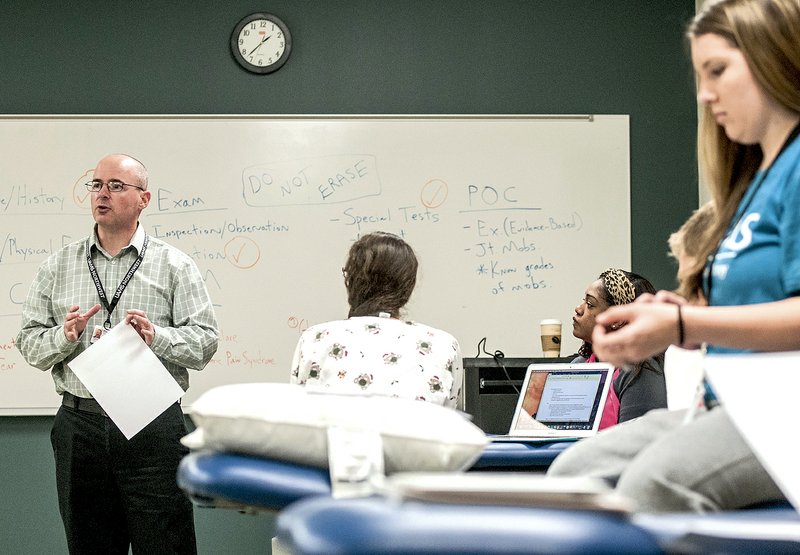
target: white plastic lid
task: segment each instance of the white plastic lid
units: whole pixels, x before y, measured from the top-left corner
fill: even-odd
[[[545,320],[541,320],[540,325],[548,325],[556,324],[560,325],[562,323],[560,320],[556,319],[543,319]]]

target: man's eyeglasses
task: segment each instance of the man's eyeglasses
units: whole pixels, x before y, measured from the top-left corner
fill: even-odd
[[[94,180],[86,182],[85,185],[88,191],[93,192],[99,192],[102,188],[105,184],[111,193],[115,193],[123,191],[127,187],[133,187],[145,191],[144,187],[125,183],[118,180],[113,180],[113,179],[106,182],[99,180]]]

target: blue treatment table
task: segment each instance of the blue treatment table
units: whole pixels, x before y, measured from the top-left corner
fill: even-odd
[[[199,506],[229,507],[244,510],[267,510],[278,511],[294,502],[307,497],[330,496],[331,486],[327,470],[276,460],[240,454],[204,451],[188,454],[180,464],[177,476],[179,486]],[[518,470],[543,471],[562,450],[573,442],[549,442],[545,443],[490,443],[472,468],[474,470]]]
[[[292,463],[239,454],[200,451],[189,454],[180,463],[177,475],[178,485],[196,505],[207,507],[225,507],[253,511],[277,511],[302,498],[332,495],[328,470],[299,465]]]
[[[515,442],[493,442],[487,445],[480,457],[469,470],[473,471],[487,470],[500,471],[535,471],[544,472],[558,455],[570,446],[574,444],[575,440],[556,440],[547,442],[535,441],[527,442],[523,441]]]
[[[379,496],[357,499],[333,499],[327,470],[239,454],[195,451],[183,459],[177,475],[178,484],[197,505],[234,508],[246,511],[279,511],[276,549],[301,555],[346,553],[403,554],[435,553],[484,554],[569,554],[638,553],[699,554],[703,553],[760,554],[800,553],[800,518],[795,510],[787,506],[705,515],[690,514],[628,515],[612,512],[525,507],[449,504],[413,501],[397,502]],[[473,470],[543,470],[570,443],[491,443],[474,465]]]
[[[415,555],[426,553],[470,555],[535,555],[716,554],[800,554],[800,518],[794,509],[786,507],[702,515],[696,514],[631,515],[609,512],[528,507],[446,504],[412,501],[399,502],[376,496],[357,499],[316,498],[298,502],[278,515],[276,544],[284,552],[302,555],[370,554]]]

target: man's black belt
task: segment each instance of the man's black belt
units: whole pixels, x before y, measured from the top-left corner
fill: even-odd
[[[76,396],[68,392],[64,392],[62,398],[62,405],[80,411],[107,416],[106,412],[102,408],[96,400],[92,398],[84,398]]]

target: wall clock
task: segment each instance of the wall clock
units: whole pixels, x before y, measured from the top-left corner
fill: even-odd
[[[242,19],[234,28],[230,41],[233,57],[243,68],[253,73],[262,74],[272,73],[284,65],[290,56],[292,43],[290,32],[284,22],[274,15],[263,13],[254,13]]]

